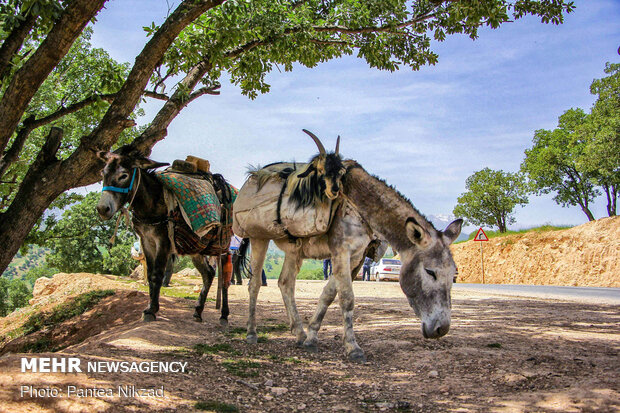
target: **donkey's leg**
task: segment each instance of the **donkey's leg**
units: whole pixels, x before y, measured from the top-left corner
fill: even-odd
[[[145,251],[145,255],[147,260],[147,276],[149,287],[149,296],[150,298],[149,305],[143,312],[143,320],[148,322],[155,321],[157,313],[159,309],[159,298],[166,264],[168,260],[169,251],[167,251],[161,248],[155,248],[156,252],[150,251]]]
[[[228,259],[228,255],[222,255],[218,257],[218,265],[219,273],[218,277],[222,277],[222,281],[221,284],[222,288],[221,303],[221,309],[220,324],[223,328],[226,333],[228,330],[228,317],[229,313],[228,302],[228,288],[225,277],[224,272],[224,262]],[[217,285],[220,285],[219,281]]]
[[[336,284],[334,277],[330,277],[321,294],[317,308],[309,324],[307,337],[303,344],[306,349],[312,351],[317,351],[318,333],[327,310],[335,298],[337,293]]]
[[[302,264],[302,260],[298,250],[294,252],[287,252],[284,261],[278,282],[289,319],[289,324],[292,332],[297,338],[297,345],[299,346],[303,344],[306,338],[306,334],[303,328],[303,324],[298,312],[295,300],[295,287],[296,277]]]
[[[256,239],[252,238],[250,241],[252,250],[252,257],[251,262],[252,276],[250,280],[249,291],[249,312],[248,316],[246,341],[252,344],[257,343],[256,320],[256,310],[257,298],[261,285],[261,273],[269,242],[269,240],[263,239]]]
[[[331,305],[337,294],[336,282],[334,277],[330,277],[322,292],[315,312],[308,326],[308,335],[306,340],[304,343],[304,347],[308,350],[313,352],[317,351],[318,333],[327,310],[330,305]],[[362,259],[351,272],[351,279],[353,280],[361,267],[363,261]]]
[[[220,323],[224,330],[224,332],[228,332],[228,318],[229,314],[228,299],[228,287],[224,284],[222,290],[222,300],[221,304],[222,306],[221,310]]]
[[[206,257],[201,255],[194,255],[191,257],[194,265],[198,270],[202,277],[203,285],[195,308],[195,312],[193,316],[195,321],[201,322],[202,320],[201,314],[202,314],[207,296],[208,293],[215,275],[215,269],[210,266],[206,260]]]
[[[345,352],[349,360],[357,362],[365,362],[366,358],[363,351],[356,341],[353,326],[354,293],[353,293],[349,253],[341,253],[332,256],[333,270],[333,274],[338,292],[340,304],[343,316],[344,328],[343,342],[345,348]]]

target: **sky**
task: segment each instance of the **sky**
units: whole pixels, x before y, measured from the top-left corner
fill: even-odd
[[[233,185],[242,186],[248,165],[262,165],[278,161],[306,161],[317,152],[316,146],[301,130],[305,128],[315,133],[329,150],[334,147],[337,135],[341,136],[340,151],[344,157],[357,160],[368,171],[386,180],[409,198],[423,214],[443,217],[451,214],[468,176],[486,167],[516,173],[537,129],[554,129],[561,113],[574,106],[589,110],[596,98],[588,92],[592,79],[604,77],[605,62],[620,63],[620,0],[580,0],[561,26],[541,24],[537,18],[527,18],[504,24],[497,30],[483,29],[475,42],[463,35],[449,36],[445,42],[433,42],[432,48],[439,56],[439,63],[414,71],[405,67],[394,73],[372,69],[361,59],[350,57],[330,61],[311,69],[298,66],[291,72],[274,70],[267,78],[272,91],[253,100],[242,95],[238,88],[223,78],[220,96],[203,96],[186,107],[168,128],[168,137],[155,146],[151,158],[159,161],[172,162],[189,154],[208,159],[214,172],[222,173]],[[179,4],[170,0],[111,0],[99,15],[94,26],[93,46],[105,48],[116,61],[132,63],[146,41],[142,26],[163,22],[169,6]],[[530,204],[515,209],[517,222],[510,228],[522,228],[545,224],[578,225],[588,221],[579,207],[562,208],[548,196],[530,196]],[[156,101],[145,104],[146,116],[138,122],[146,123],[155,115],[161,104]],[[591,207],[596,218],[605,216],[605,201],[601,196]]]

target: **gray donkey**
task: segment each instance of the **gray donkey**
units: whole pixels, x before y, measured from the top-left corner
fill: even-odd
[[[308,237],[283,236],[275,239],[269,235],[249,237],[252,247],[251,269],[262,269],[270,238],[286,253],[278,284],[281,291],[293,333],[297,338],[297,343],[312,351],[317,349],[318,332],[327,309],[338,293],[344,324],[344,347],[347,357],[352,361],[365,362],[365,354],[356,341],[353,329],[354,296],[352,286],[352,269],[359,268],[369,245],[377,237],[386,240],[401,254],[402,266],[400,276],[400,285],[415,313],[421,318],[423,337],[438,338],[449,332],[451,317],[451,289],[456,269],[449,246],[460,235],[462,220],[458,219],[449,224],[444,231],[438,231],[404,196],[381,180],[369,174],[355,161],[342,161],[337,153],[326,154],[320,144],[321,155],[330,157],[330,169],[335,172],[327,185],[317,176],[321,189],[330,188],[330,199],[336,195],[342,199],[325,234]],[[294,294],[296,278],[304,258],[332,259],[333,273],[322,292],[317,309],[308,326],[306,334],[296,306]],[[260,277],[251,277],[249,289],[249,314],[247,326],[247,342],[257,343],[256,322],[256,301],[261,284]],[[255,175],[240,189],[238,200],[244,195],[244,191],[256,191],[255,182],[251,182]],[[264,225],[266,235],[270,233],[273,222],[252,222],[253,227]],[[311,190],[317,204],[323,201],[325,194]],[[235,216],[233,227],[234,233],[243,233]],[[274,170],[274,165],[270,165],[274,179],[282,179],[283,175]],[[274,217],[279,206],[274,205]]]

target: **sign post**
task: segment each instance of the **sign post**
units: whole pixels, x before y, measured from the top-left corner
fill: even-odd
[[[485,284],[484,268],[483,257],[483,246],[482,241],[489,241],[488,237],[482,228],[479,228],[479,229],[474,238],[474,241],[480,242],[481,261],[482,277],[482,283]]]

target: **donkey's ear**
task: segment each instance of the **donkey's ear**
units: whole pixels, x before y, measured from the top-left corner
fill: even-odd
[[[169,163],[156,162],[147,158],[138,158],[135,162],[134,166],[141,169],[153,169],[169,165]]]
[[[112,154],[111,152],[105,151],[96,151],[95,153],[98,158],[105,162],[106,162],[111,158]]]
[[[450,244],[454,242],[457,239],[461,232],[463,221],[463,219],[457,219],[449,224],[443,232],[443,236],[448,240]]]
[[[422,248],[425,248],[429,246],[431,242],[431,237],[427,230],[422,227],[413,217],[408,217],[406,223],[406,233],[411,242],[417,245]]]

